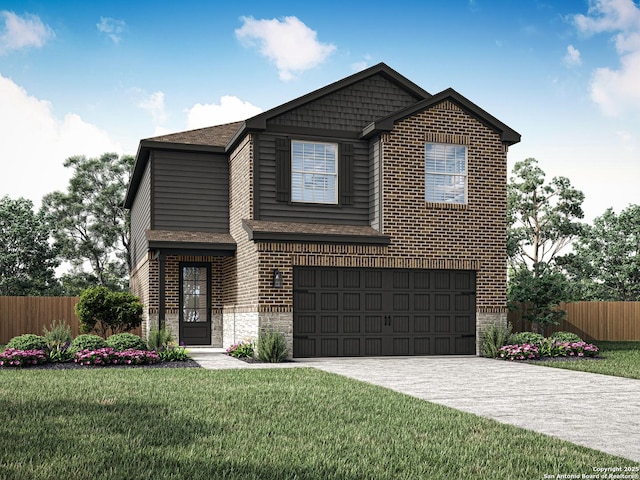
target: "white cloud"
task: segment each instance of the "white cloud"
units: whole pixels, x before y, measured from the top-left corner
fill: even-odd
[[[563,58],[563,62],[566,66],[570,67],[575,66],[579,66],[582,64],[581,55],[580,51],[572,45],[568,45],[566,54]]]
[[[53,30],[43,23],[38,16],[27,14],[21,17],[12,12],[6,11],[0,11],[0,17],[4,18],[4,30],[0,36],[0,55],[25,48],[32,47],[41,48],[47,41],[55,36]]]
[[[97,29],[102,33],[106,34],[115,44],[119,43],[121,39],[121,35],[124,31],[126,25],[124,21],[122,20],[109,17],[101,17],[100,22],[96,24]]]
[[[161,91],[157,91],[138,103],[138,107],[148,111],[151,115],[155,125],[159,125],[165,122],[167,118],[164,101],[165,97],[164,93]]]
[[[56,118],[50,102],[30,96],[25,90],[11,80],[0,75],[0,129],[3,135],[3,140],[0,144],[0,156],[3,160],[3,168],[0,177],[0,196],[7,195],[13,198],[22,197],[29,198],[38,206],[42,196],[53,191],[66,189],[71,172],[63,166],[64,159],[74,155],[98,156],[106,152],[122,153],[122,148],[109,138],[108,134],[96,126],[86,122],[77,114],[69,113],[62,118]]]
[[[238,39],[247,46],[259,46],[260,53],[276,65],[281,80],[286,81],[293,79],[295,75],[317,66],[336,50],[335,45],[319,42],[317,38],[317,32],[309,28],[295,16],[290,16],[283,19],[257,20],[252,17],[241,17],[243,24],[241,28],[234,30]]]
[[[248,102],[245,102],[235,96],[226,95],[221,97],[219,104],[196,104],[188,111],[188,128],[193,129],[212,126],[236,121],[245,120],[262,112],[262,109]]]
[[[591,0],[587,15],[578,14],[573,17],[574,22],[579,32],[589,35],[605,32],[616,33],[613,37],[620,62],[619,69],[613,69],[606,67],[599,68],[594,71],[591,82],[591,97],[601,108],[605,114],[616,116],[627,110],[640,111],[640,7],[632,0]]]

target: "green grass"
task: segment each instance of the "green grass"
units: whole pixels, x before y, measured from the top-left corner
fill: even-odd
[[[0,371],[0,479],[66,478],[81,479],[295,479],[509,479],[542,478],[545,474],[593,472],[593,467],[636,465],[636,463],[511,426],[412,398],[392,391],[309,368],[211,371],[196,369],[172,369],[32,370]]]
[[[630,378],[635,379],[640,379],[640,341],[596,341],[595,344],[599,347],[601,360],[590,360],[567,362],[533,362],[537,364],[557,368],[561,368]]]

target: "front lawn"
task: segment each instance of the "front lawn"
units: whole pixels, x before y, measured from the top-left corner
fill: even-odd
[[[631,378],[636,379],[640,379],[640,341],[596,341],[595,344],[599,347],[601,360],[591,360],[564,362],[534,362],[534,363],[557,368],[562,368],[609,375]]]
[[[81,479],[158,479],[181,478],[206,479],[392,479],[401,478],[458,479],[511,479],[538,478],[558,474],[593,474],[593,467],[632,466],[636,463],[552,438],[420,400],[379,387],[310,368],[210,371],[197,369],[157,370],[150,369],[28,370],[0,371],[0,479],[66,478]]]

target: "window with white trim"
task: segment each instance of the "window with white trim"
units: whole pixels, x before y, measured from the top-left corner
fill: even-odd
[[[425,201],[429,202],[463,204],[467,203],[467,150],[466,146],[457,145],[426,143],[425,148]]]
[[[338,148],[337,144],[293,140],[291,144],[292,153],[291,162],[291,200],[295,202],[338,204],[337,172]]]

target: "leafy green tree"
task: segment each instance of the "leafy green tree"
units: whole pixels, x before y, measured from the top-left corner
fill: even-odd
[[[563,249],[582,232],[583,225],[579,220],[583,218],[582,204],[584,200],[584,194],[572,186],[570,180],[565,177],[554,177],[550,182],[545,184],[545,175],[535,158],[528,158],[515,164],[508,188],[507,197],[507,218],[508,224],[507,241],[509,264],[514,270],[528,264],[534,271],[536,265],[541,262],[552,265]]]
[[[66,284],[74,286],[71,293],[77,293],[77,289],[91,285],[101,285],[119,289],[125,289],[130,268],[129,235],[129,215],[123,206],[134,158],[130,156],[119,156],[113,153],[105,153],[99,158],[88,158],[84,156],[75,156],[67,159],[63,165],[74,170],[66,192],[53,192],[43,197],[43,206],[50,221],[56,226],[55,239],[60,249],[60,256],[72,265],[72,272],[67,275]],[[87,273],[86,266],[91,267]]]
[[[5,195],[0,201],[0,295],[10,296],[45,295],[57,295],[61,293],[60,285],[55,278],[55,270],[59,263],[57,259],[57,249],[49,241],[52,233],[46,221],[42,211],[35,213],[33,209],[33,203],[29,200],[22,198],[14,200]]]
[[[142,319],[143,307],[138,297],[126,292],[115,291],[103,286],[89,287],[83,291],[78,302],[75,307],[75,311],[80,323],[81,332],[86,333],[94,331],[105,339],[110,335],[128,331],[140,326]]]
[[[569,274],[577,296],[583,300],[634,301],[640,301],[640,205],[630,205],[617,216],[612,208],[608,208],[602,215],[594,219],[593,225],[587,227],[574,244],[574,253],[568,256],[562,262]]]
[[[583,231],[583,224],[579,221],[583,216],[582,205],[584,194],[572,186],[570,180],[565,177],[555,177],[549,182],[545,182],[545,174],[535,158],[529,158],[515,164],[507,191],[507,251],[510,270],[509,275],[508,298],[511,303],[518,302],[526,303],[530,308],[528,318],[542,330],[546,325],[557,323],[559,318],[553,312],[559,303],[568,299],[569,291],[566,284],[566,279],[559,271],[557,262],[563,249]]]

